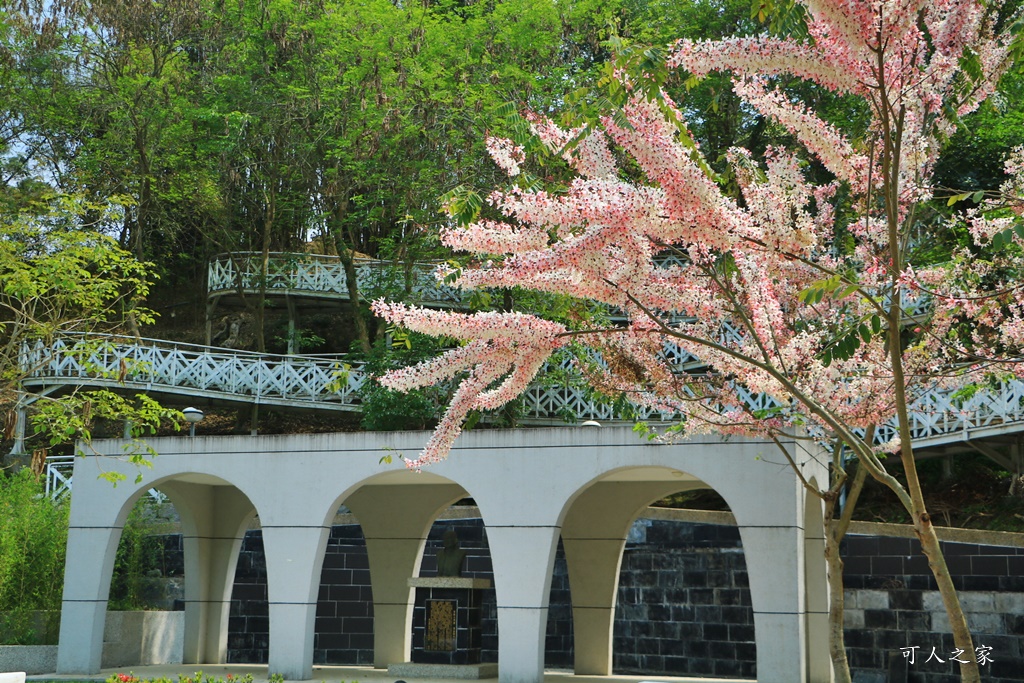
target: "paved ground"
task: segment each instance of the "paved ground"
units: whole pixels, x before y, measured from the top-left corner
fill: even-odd
[[[222,679],[229,673],[236,677],[250,673],[254,678],[254,683],[265,683],[268,679],[266,665],[235,664],[202,666],[192,665],[170,665],[105,669],[96,676],[71,675],[61,676],[51,674],[45,675],[28,676],[26,681],[35,682],[104,681],[113,674],[130,672],[141,679],[165,678],[175,682],[184,676],[191,676],[199,670],[208,675]],[[544,683],[693,683],[702,682],[725,683],[752,683],[749,679],[697,678],[682,678],[655,676],[577,676],[568,671],[546,671]],[[342,666],[315,666],[312,681],[330,683],[396,683],[396,679],[385,670],[368,667]],[[406,676],[405,683],[465,683],[454,679],[414,679]]]

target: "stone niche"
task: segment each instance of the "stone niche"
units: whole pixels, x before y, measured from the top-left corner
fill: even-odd
[[[412,662],[417,663],[450,664],[460,665],[480,663],[482,631],[481,591],[491,587],[491,580],[459,577],[425,577],[409,579],[410,586],[416,589],[412,626]]]
[[[390,665],[388,669],[391,675],[474,679],[494,677],[497,673],[497,664],[481,664],[482,622],[482,592],[492,586],[489,579],[457,577],[414,577],[409,580],[410,587],[416,589],[412,623],[412,645],[411,662]]]

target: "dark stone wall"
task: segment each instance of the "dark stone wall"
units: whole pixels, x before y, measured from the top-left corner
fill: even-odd
[[[664,673],[754,677],[755,671],[752,612],[738,530],[732,527],[655,522],[637,524],[624,552],[614,630],[614,667],[617,673]],[[325,556],[315,628],[314,664],[372,664],[372,603],[365,543],[358,525],[333,527]],[[267,662],[268,612],[262,539],[260,531],[250,531],[244,541],[237,571],[229,624],[229,663]],[[545,662],[546,667],[568,669],[573,665],[573,630],[567,564],[559,542],[552,578]],[[441,536],[448,526],[456,527],[462,547],[468,551],[464,576],[491,579],[492,570],[485,532],[479,519],[435,523],[428,538],[420,574],[428,577],[436,572],[435,554],[441,546]],[[494,590],[484,592],[482,607],[482,662],[497,662],[497,615]]]
[[[756,669],[753,617],[739,532],[735,527],[641,519],[633,528],[622,560],[614,635],[614,672],[722,677],[755,677]],[[847,592],[846,635],[851,664],[858,683],[883,683],[891,656],[903,660],[903,648],[918,646],[908,679],[913,683],[953,683],[959,679],[948,660],[953,649],[948,624],[932,578],[915,540],[851,535],[843,545]],[[982,669],[985,683],[1022,683],[1024,672],[1024,549],[943,543],[978,646],[990,647],[991,662]],[[365,544],[358,525],[333,527],[325,559],[316,622],[315,663],[372,664],[372,606]],[[255,530],[246,536],[238,566],[229,626],[229,662],[266,662],[268,634],[266,583],[261,534]],[[559,544],[552,580],[545,663],[548,668],[571,669],[573,628],[566,562]],[[457,520],[434,524],[425,550],[421,576],[435,574],[435,557],[445,527],[454,526],[467,553],[466,576],[492,578],[485,532],[479,520]],[[482,658],[487,663],[497,661],[497,621],[493,590],[484,592]],[[924,663],[934,648],[945,664]]]
[[[373,609],[368,560],[362,530],[356,525],[333,527],[327,545],[321,579],[315,623],[314,648],[314,664],[338,663],[373,665]]]
[[[613,668],[616,673],[668,673],[675,675],[754,677],[756,673],[753,618],[745,564],[737,528],[733,527],[641,520],[634,528],[627,543],[621,567],[613,642]]]
[[[861,536],[850,536],[843,542],[846,640],[849,661],[859,683],[885,683],[881,670],[887,667],[890,656],[907,665],[911,683],[959,683],[958,665],[950,661],[955,648],[944,606],[917,539]],[[1024,548],[940,542],[977,648],[987,648],[981,658],[979,652],[963,654],[960,658],[989,659],[981,668],[986,683],[1016,683],[1024,679]]]
[[[269,613],[266,566],[261,531],[253,531],[246,534],[238,560],[229,614],[228,632],[228,661],[235,663],[264,663],[268,662],[269,634]]]

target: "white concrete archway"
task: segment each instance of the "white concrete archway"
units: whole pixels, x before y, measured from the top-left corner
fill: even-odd
[[[650,504],[670,494],[697,488],[707,488],[705,483],[678,470],[661,467],[629,467],[610,472],[590,484],[575,497],[562,525],[562,539],[568,567],[572,605],[574,636],[574,673],[581,675],[611,675],[613,655],[612,639],[615,615],[620,567],[628,533],[634,521]]]
[[[375,606],[375,659],[378,666],[402,660],[408,649],[410,591],[405,581],[415,571],[431,521],[449,502],[467,494],[476,500],[485,526],[493,564],[499,627],[500,683],[540,683],[551,574],[558,537],[562,533],[574,543],[573,555],[607,554],[589,534],[585,517],[601,512],[591,499],[605,482],[628,490],[606,525],[619,525],[628,511],[658,487],[649,474],[680,472],[717,490],[734,512],[746,556],[757,639],[758,679],[765,683],[820,683],[819,654],[808,649],[805,540],[806,506],[802,485],[771,442],[700,436],[671,445],[640,441],[628,427],[533,429],[529,430],[481,430],[463,434],[448,460],[422,473],[408,472],[399,461],[382,463],[384,454],[415,456],[430,436],[423,432],[226,437],[160,438],[148,442],[160,454],[130,495],[185,474],[229,481],[259,514],[267,559],[270,608],[270,671],[298,681],[311,677],[316,597],[329,526],[339,502],[346,502],[359,519],[372,552],[371,575]],[[59,672],[94,673],[99,669],[98,646],[113,554],[126,490],[90,480],[88,461],[103,460],[105,468],[136,476],[132,466],[113,457],[91,456],[77,463],[67,566],[76,568],[65,586],[65,622],[76,626],[61,634]],[[791,454],[809,476],[824,480],[824,466],[791,443]],[[94,442],[98,453],[121,454],[122,440]],[[601,579],[581,569],[576,582],[593,583],[592,595],[602,595]],[[218,646],[206,644],[196,656],[219,656]],[[604,653],[588,655],[599,670]],[[603,616],[586,629],[602,632]],[[629,472],[647,473],[631,483]]]
[[[114,562],[121,533],[132,507],[151,488],[159,488],[172,502],[181,519],[185,568],[185,600],[184,663],[223,663],[226,658],[227,623],[230,597],[238,554],[245,531],[257,511],[245,494],[220,477],[188,470],[140,484],[114,486],[105,480],[88,476],[89,468],[83,461],[75,488],[86,492],[72,496],[60,642],[68,644],[58,649],[58,670],[98,670],[102,656],[102,639]]]

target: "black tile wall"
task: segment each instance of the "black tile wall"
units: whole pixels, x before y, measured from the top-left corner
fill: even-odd
[[[738,528],[653,520],[646,522],[638,541],[628,543],[622,561],[613,638],[615,672],[718,677],[756,677],[756,651],[748,581]],[[944,661],[954,649],[950,635],[933,631],[932,614],[924,610],[922,594],[936,587],[916,539],[850,536],[842,543],[846,589],[884,591],[888,606],[863,609],[864,628],[846,629],[846,643],[852,670],[866,680],[883,680],[890,656],[906,647],[919,646],[927,658],[933,646]],[[314,663],[371,664],[373,645],[373,612],[365,543],[358,525],[333,527],[325,558],[316,621]],[[253,530],[246,537],[238,564],[229,622],[229,662],[266,662],[268,643],[266,576],[261,533]],[[1024,593],[1024,549],[943,542],[943,547],[958,590]],[[998,614],[999,633],[979,634],[975,643],[993,647],[993,661],[983,669],[985,683],[1021,683],[1024,679],[1024,614]],[[572,668],[573,629],[567,569],[560,543],[552,579],[545,663],[548,668]],[[420,574],[431,576],[444,529],[454,525],[468,554],[465,575],[491,579],[491,563],[484,530],[479,520],[456,520],[433,525]],[[498,633],[493,590],[487,592],[483,604],[483,661],[496,661]],[[933,662],[910,666],[910,683],[944,683],[959,680],[953,668]],[[181,574],[181,540],[170,536],[164,548],[167,574]]]

